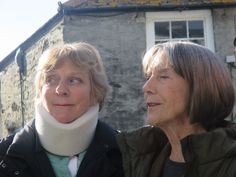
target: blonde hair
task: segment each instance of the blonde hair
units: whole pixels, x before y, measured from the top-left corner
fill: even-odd
[[[40,58],[38,63],[36,76],[35,80],[36,94],[36,101],[39,97],[40,99],[43,84],[45,80],[45,73],[55,68],[58,63],[61,59],[68,59],[72,61],[75,65],[86,67],[89,71],[90,75],[91,91],[91,96],[94,102],[98,101],[100,109],[101,109],[105,99],[106,95],[110,88],[105,71],[101,57],[97,49],[93,46],[87,43],[83,42],[76,43],[65,44],[53,47],[45,51]]]

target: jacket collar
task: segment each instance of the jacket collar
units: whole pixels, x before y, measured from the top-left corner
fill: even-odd
[[[90,145],[87,150],[87,154],[90,154],[91,158],[92,157],[97,153],[100,151],[102,151],[105,149],[108,151],[114,149],[118,149],[118,147],[115,136],[116,136],[117,132],[110,127],[104,123],[100,121],[99,120],[96,128],[95,135]]]
[[[138,155],[146,154],[158,151],[158,152],[162,150],[165,145],[167,144],[168,140],[166,136],[162,130],[156,127],[150,126],[147,126],[140,128],[131,132],[123,132],[119,134],[117,139],[120,147],[123,151],[123,152],[131,154]]]
[[[200,134],[187,136],[182,140],[181,141],[182,149],[184,156],[184,157],[187,162],[193,160],[193,158],[195,158],[201,163],[205,163],[219,159],[223,158],[226,156],[236,155],[236,126],[231,126],[233,127],[222,128],[218,128],[212,131]]]
[[[30,122],[29,122],[23,129],[16,133],[12,142],[8,149],[8,155],[11,155],[20,157],[25,159],[27,157],[26,155],[30,153],[39,152],[43,150],[43,149],[40,143],[39,144],[39,139],[35,131],[35,124],[34,126],[35,121],[34,120]]]

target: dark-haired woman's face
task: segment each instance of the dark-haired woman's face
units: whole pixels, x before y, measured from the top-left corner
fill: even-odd
[[[147,80],[144,86],[144,94],[145,100],[147,104],[147,110],[148,114],[147,119],[149,124],[153,125],[157,125],[161,126],[170,125],[169,123],[176,121],[178,119],[187,118],[187,106],[189,98],[189,88],[187,83],[182,77],[175,73],[172,67],[162,63],[166,61],[164,59],[160,62],[156,62],[157,64],[152,68],[149,76],[147,76]]]

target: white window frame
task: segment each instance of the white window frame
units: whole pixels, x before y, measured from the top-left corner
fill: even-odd
[[[147,44],[146,48],[147,50],[155,44],[155,31],[154,26],[155,22],[168,21],[177,21],[184,20],[182,21],[195,20],[203,20],[205,46],[214,52],[215,52],[214,40],[213,29],[212,14],[210,10],[192,10],[190,11],[185,11],[157,12],[146,12],[146,44]]]

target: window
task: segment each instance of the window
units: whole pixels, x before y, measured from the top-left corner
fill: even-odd
[[[213,51],[215,50],[214,47],[213,30],[211,12],[208,10],[192,10],[194,11],[170,12],[147,12],[146,15],[147,20],[146,23],[147,49],[148,49],[155,44],[164,42],[169,41],[191,41],[207,47]]]

